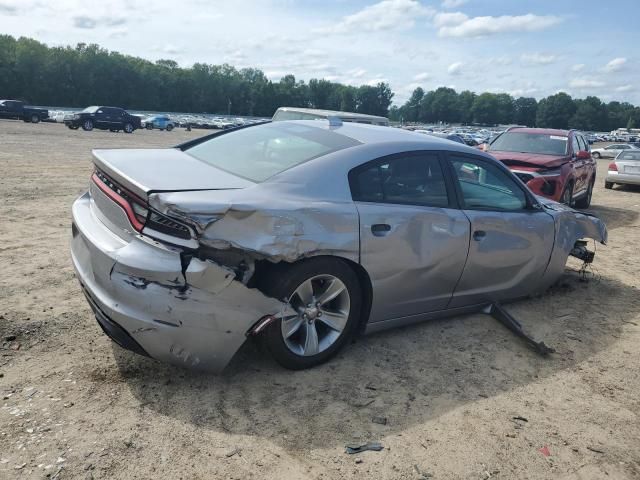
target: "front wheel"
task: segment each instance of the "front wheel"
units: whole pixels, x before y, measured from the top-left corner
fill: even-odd
[[[83,122],[82,127],[84,131],[89,131],[93,130],[94,126],[93,121],[89,119],[88,119]]]
[[[80,127],[77,125],[68,125],[68,128],[72,130],[76,130]]]
[[[38,123],[40,122],[40,118],[39,115],[35,114],[34,113],[31,117],[31,123]]]
[[[296,370],[309,368],[325,362],[335,355],[353,334],[357,326],[361,308],[361,290],[357,276],[351,268],[340,259],[322,257],[303,261],[294,265],[275,269],[272,276],[267,279],[265,289],[266,293],[274,298],[287,299],[295,313],[278,320],[271,324],[267,330],[265,339],[268,349],[276,361],[285,368]]]
[[[167,124],[166,130],[169,132],[173,130],[174,126],[170,124],[168,126]]]
[[[568,183],[563,191],[559,202],[568,206],[572,206],[573,187],[571,183]]]
[[[601,158],[601,154],[598,152],[593,152],[592,155],[592,157],[596,159],[600,159]]]
[[[575,201],[575,206],[582,209],[587,208],[591,205],[591,202],[593,193],[593,189],[595,181],[595,179],[589,183],[589,186],[587,192],[584,196],[579,199]]]
[[[134,129],[132,124],[128,122],[124,124],[123,128],[124,132],[128,134],[133,133]]]

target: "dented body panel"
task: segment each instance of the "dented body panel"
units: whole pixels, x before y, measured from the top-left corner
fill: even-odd
[[[113,179],[112,190],[127,189],[144,201],[148,219],[157,214],[162,220],[152,229],[147,222],[137,231],[128,212],[112,200],[105,186],[95,184],[73,204],[72,258],[76,273],[98,319],[102,316],[116,324],[151,357],[185,367],[220,372],[251,333],[262,330],[270,322],[293,312],[284,299],[270,298],[254,287],[258,264],[292,264],[308,257],[335,256],[361,268],[360,281],[371,290],[371,304],[363,313],[362,330],[370,332],[432,318],[478,310],[492,302],[510,300],[543,291],[560,277],[577,241],[588,237],[605,244],[607,236],[606,226],[595,217],[530,194],[534,208],[517,213],[464,210],[452,202],[449,208],[354,202],[347,175],[354,168],[375,159],[404,152],[431,151],[460,152],[496,161],[477,150],[444,140],[395,129],[360,125],[345,125],[335,130],[356,140],[354,146],[315,158],[259,183],[243,179],[194,159],[178,149],[106,151],[95,152],[97,168]],[[188,226],[189,238],[171,237],[172,221]],[[473,234],[480,229],[488,236],[481,242],[474,241]],[[386,225],[390,228],[381,235],[374,232],[373,225]],[[335,128],[313,121],[314,128]]]

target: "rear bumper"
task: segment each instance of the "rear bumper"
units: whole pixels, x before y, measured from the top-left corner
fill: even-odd
[[[86,193],[73,204],[73,232],[71,255],[77,276],[101,327],[116,343],[135,352],[180,366],[216,372],[221,371],[244,342],[248,331],[263,316],[280,314],[286,307],[284,303],[267,297],[235,280],[233,272],[212,262],[184,256],[180,250],[172,249],[138,236],[129,241],[123,240],[106,227],[96,215],[90,194]]]
[[[640,175],[628,174],[621,173],[617,172],[608,171],[605,181],[606,182],[622,184],[640,185]]]

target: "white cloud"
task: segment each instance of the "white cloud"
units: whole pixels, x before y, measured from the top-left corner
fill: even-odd
[[[358,79],[363,77],[367,72],[367,70],[363,69],[359,68],[361,69],[353,69],[347,72],[347,75],[355,79]]]
[[[511,90],[506,92],[515,98],[521,97],[525,97],[530,96],[538,92],[538,88],[533,87],[531,88],[524,88]]]
[[[559,59],[556,55],[536,53],[530,54],[523,54],[520,59],[525,63],[529,64],[542,65],[547,65],[555,62]]]
[[[449,65],[449,66],[447,70],[448,74],[451,75],[460,75],[462,72],[463,63],[461,62],[456,62]]]
[[[453,12],[449,13],[439,13],[434,16],[433,23],[438,28],[446,26],[451,26],[458,25],[466,21],[469,17],[463,13],[459,12]]]
[[[605,65],[604,69],[608,72],[615,72],[621,70],[627,62],[627,58],[620,57],[612,60]]]
[[[429,73],[425,72],[417,74],[412,79],[417,82],[425,81],[431,78],[431,76]]]
[[[626,84],[628,85],[624,85],[616,87],[615,90],[618,92],[628,92],[633,90],[634,89],[632,85],[630,84]]]
[[[468,0],[443,0],[442,5],[443,8],[457,8],[461,6],[466,3],[467,3]]]
[[[569,83],[569,87],[579,89],[591,89],[604,87],[606,84],[600,81],[587,79],[572,79]]]
[[[429,18],[435,14],[435,9],[425,6],[416,0],[383,0],[375,4],[368,6],[357,12],[351,15],[346,16],[339,22],[333,26],[317,29],[316,32],[321,33],[358,33],[364,31],[372,32],[389,30],[406,29],[413,27],[417,18]]]
[[[489,64],[496,64],[502,66],[507,66],[512,64],[512,60],[510,57],[506,56],[501,56],[499,57],[494,57],[489,59]]]
[[[587,66],[584,64],[576,64],[572,66],[572,71],[575,72],[579,72],[583,70]]]
[[[542,30],[556,25],[562,21],[559,17],[550,15],[543,16],[531,14],[516,16],[487,16],[468,18],[457,25],[448,26],[444,26],[439,29],[439,35],[442,37],[479,37],[511,32],[530,32]]]

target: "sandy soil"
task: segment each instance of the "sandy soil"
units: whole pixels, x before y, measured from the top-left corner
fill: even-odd
[[[222,377],[208,376],[172,368],[119,349],[99,330],[74,278],[69,256],[70,204],[87,186],[91,169],[90,148],[168,146],[204,133],[193,131],[119,133],[71,131],[60,125],[0,121],[0,478],[193,479],[233,478],[316,479],[350,478],[403,479],[567,478],[572,479],[640,478],[640,300],[638,272],[640,189],[603,190],[603,177],[608,160],[601,160],[592,210],[608,222],[610,245],[598,247],[593,278],[582,283],[572,263],[565,279],[543,297],[511,305],[508,310],[532,332],[558,351],[549,359],[540,358],[488,316],[474,315],[419,325],[362,338],[328,364],[305,373],[285,371],[251,343],[245,346]],[[347,456],[345,443],[380,441],[385,450]],[[373,417],[386,417],[386,426],[372,422]]]

